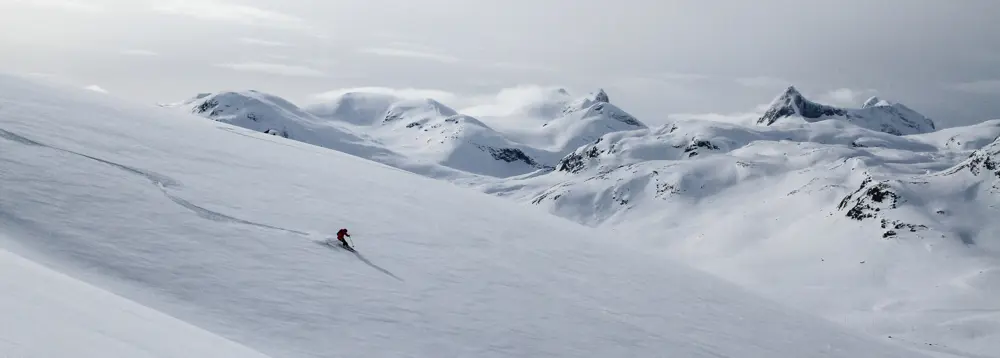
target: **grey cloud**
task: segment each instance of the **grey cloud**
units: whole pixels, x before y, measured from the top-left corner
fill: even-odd
[[[954,90],[968,93],[992,95],[1000,95],[1000,79],[988,79],[984,80],[980,80],[955,84],[948,87]]]
[[[291,45],[281,42],[269,40],[243,37],[236,40],[240,43],[247,45],[259,46],[270,47],[287,47]]]
[[[323,71],[303,66],[276,63],[256,62],[244,62],[240,63],[227,63],[214,65],[218,67],[239,71],[254,72],[277,75],[288,76],[315,77],[324,77],[327,75]]]
[[[399,46],[397,43],[395,46],[387,47],[367,47],[359,49],[358,52],[368,54],[391,57],[398,57],[406,59],[427,60],[446,63],[456,63],[462,61],[458,58],[447,54],[437,53],[422,47],[418,48]]]

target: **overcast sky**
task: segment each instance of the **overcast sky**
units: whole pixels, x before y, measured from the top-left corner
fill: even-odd
[[[276,94],[300,104],[313,100],[312,94],[355,87],[433,90],[458,106],[466,98],[494,94],[504,88],[529,85],[561,86],[578,95],[603,87],[617,104],[652,125],[675,113],[736,113],[752,111],[792,84],[814,100],[841,105],[857,105],[872,94],[905,104],[928,115],[943,127],[1000,118],[1000,1],[992,0],[445,0],[0,0],[0,71],[55,76],[114,95],[150,103],[179,101],[200,92],[251,88]]]

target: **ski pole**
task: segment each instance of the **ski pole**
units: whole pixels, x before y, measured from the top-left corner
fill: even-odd
[[[354,247],[353,242],[349,237],[347,239],[351,247]]]

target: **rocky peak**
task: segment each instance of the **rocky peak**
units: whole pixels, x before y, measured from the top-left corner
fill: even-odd
[[[599,89],[593,96],[593,100],[596,102],[610,103],[610,101],[609,97],[606,92],[602,89]]]
[[[803,96],[800,91],[799,92],[795,86],[791,85],[786,88],[784,92],[780,95],[779,94],[778,100],[780,100],[785,99],[785,100],[798,97],[803,97]]]
[[[596,104],[609,104],[610,102],[609,97],[603,89],[599,89],[596,92],[592,92],[586,96],[577,99],[567,104],[563,109],[563,113],[569,113],[589,109]]]
[[[842,109],[824,105],[813,102],[807,99],[793,86],[789,86],[783,93],[775,98],[762,116],[757,122],[759,124],[770,125],[776,122],[778,119],[797,115],[809,119],[814,119],[829,116],[841,116],[847,113]]]

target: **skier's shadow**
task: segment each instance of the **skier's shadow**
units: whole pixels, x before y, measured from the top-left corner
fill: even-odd
[[[406,281],[401,278],[395,275],[391,272],[373,263],[356,251],[353,251],[342,248],[339,244],[335,244],[325,241],[320,241],[319,244],[333,248],[344,250],[349,252],[353,254],[360,260],[369,266],[383,273],[400,281]]]

